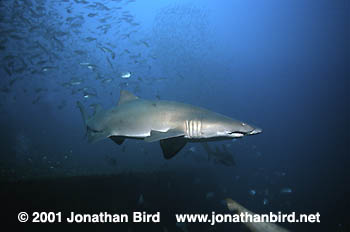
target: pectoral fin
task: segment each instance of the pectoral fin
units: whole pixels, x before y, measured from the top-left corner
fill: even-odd
[[[110,136],[109,138],[119,145],[120,145],[125,141],[125,137],[121,136]]]
[[[174,138],[167,138],[169,139],[160,140],[160,145],[165,159],[170,159],[173,157],[186,145],[187,141],[184,137],[176,137]]]
[[[184,136],[184,132],[180,130],[175,129],[171,129],[165,132],[156,131],[152,130],[149,136],[144,139],[147,142],[153,142],[162,140],[172,138],[183,136]]]

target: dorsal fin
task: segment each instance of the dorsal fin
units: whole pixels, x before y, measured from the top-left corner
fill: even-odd
[[[120,97],[118,103],[118,105],[120,105],[130,101],[138,99],[139,98],[126,90],[121,90],[120,93]]]

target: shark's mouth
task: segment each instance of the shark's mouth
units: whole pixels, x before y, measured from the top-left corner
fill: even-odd
[[[262,132],[262,129],[258,128],[256,128],[252,130],[247,132],[240,131],[236,131],[230,132],[228,134],[234,137],[242,137],[248,135],[253,135],[258,134]]]
[[[87,132],[100,133],[104,131],[100,130],[92,129],[91,127],[87,126]]]
[[[240,131],[235,131],[233,132],[229,132],[228,134],[234,137],[242,137],[246,135],[248,133]]]

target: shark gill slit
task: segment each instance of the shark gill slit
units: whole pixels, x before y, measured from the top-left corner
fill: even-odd
[[[185,120],[185,136],[188,136],[189,132],[188,127],[188,120]]]
[[[192,139],[193,135],[193,122],[194,121],[190,120],[190,125],[189,123],[190,127],[190,136]]]
[[[202,122],[199,120],[185,120],[185,129],[186,137],[191,138],[200,137],[202,128]]]
[[[197,121],[194,121],[193,119],[192,124],[193,124],[192,127],[193,128],[192,131],[192,137],[195,137],[197,133],[197,129],[196,131],[197,128],[196,127]]]

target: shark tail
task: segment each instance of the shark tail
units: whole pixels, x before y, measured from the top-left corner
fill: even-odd
[[[77,107],[78,107],[80,111],[84,122],[84,126],[86,130],[86,134],[85,135],[87,138],[89,143],[94,143],[100,140],[107,138],[109,134],[105,131],[94,131],[89,128],[87,124],[87,122],[89,118],[84,107],[81,102],[77,101]],[[97,111],[101,110],[99,106],[98,108]],[[96,109],[95,110],[96,112]]]
[[[84,122],[84,125],[86,128],[87,124],[87,115],[85,110],[81,102],[77,101],[77,107],[78,107],[80,111]]]

